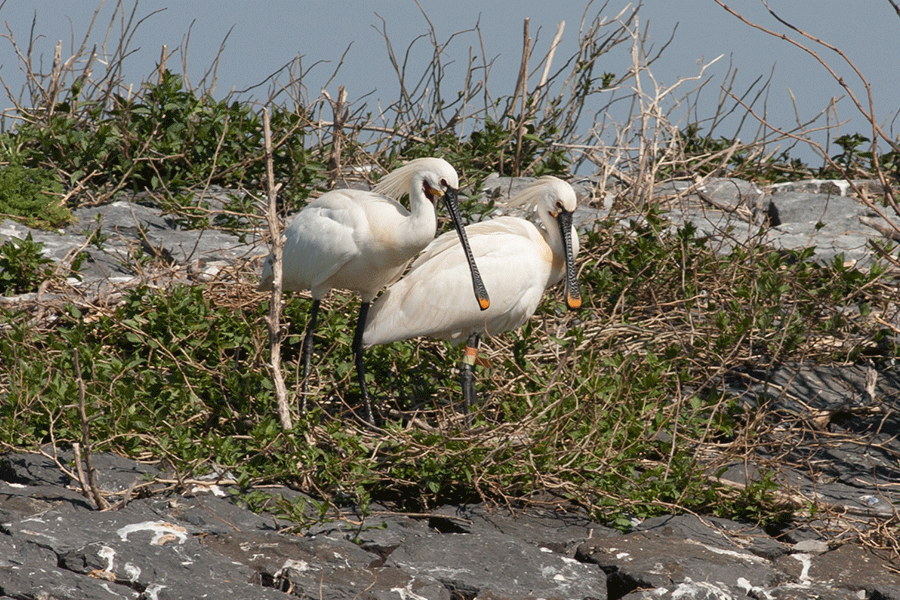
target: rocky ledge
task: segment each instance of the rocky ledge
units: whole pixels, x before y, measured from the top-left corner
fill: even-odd
[[[242,507],[222,480],[180,482],[157,468],[106,454],[93,457],[103,490],[128,500],[114,510],[98,511],[71,484],[56,460],[66,463],[72,456],[47,449],[46,455],[10,453],[0,460],[0,589],[1,598],[94,600],[131,599],[328,599],[471,600],[687,598],[752,599],[900,599],[900,573],[889,557],[857,544],[829,543],[804,529],[770,532],[724,519],[690,516],[667,516],[646,520],[624,535],[596,523],[564,501],[547,498],[526,509],[484,505],[446,506],[427,514],[398,514],[375,505],[364,515],[348,513],[335,520],[297,532],[269,513],[255,513]],[[298,493],[285,488],[269,488],[266,493],[296,501]]]

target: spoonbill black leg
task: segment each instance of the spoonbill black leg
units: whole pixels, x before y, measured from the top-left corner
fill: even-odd
[[[370,424],[374,425],[373,412],[366,382],[362,340],[367,316],[371,302],[362,302],[360,308],[358,319],[353,342],[353,351],[361,394],[366,413],[366,421]]]
[[[477,400],[477,393],[475,387],[474,367],[478,355],[479,333],[472,332],[468,338],[460,371],[461,383],[465,411],[467,418],[470,413],[470,408]]]

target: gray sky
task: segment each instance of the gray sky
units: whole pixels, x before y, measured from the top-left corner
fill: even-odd
[[[305,85],[315,96],[350,45],[341,72],[328,91],[335,95],[338,83],[346,85],[351,102],[373,91],[365,102],[387,104],[396,99],[398,86],[389,64],[379,16],[383,17],[395,52],[402,54],[414,39],[427,31],[427,22],[414,0],[375,1],[345,0],[339,4],[330,1],[274,0],[252,4],[242,0],[142,0],[136,16],[147,18],[137,29],[126,65],[126,79],[136,85],[151,72],[165,43],[171,50],[182,47],[190,30],[187,76],[196,84],[210,65],[230,28],[218,72],[217,97],[231,89],[242,90],[255,85],[300,54],[305,68],[325,60],[311,71]],[[767,77],[774,67],[774,76],[767,102],[768,117],[776,126],[789,127],[796,122],[794,100],[801,118],[809,119],[844,92],[812,58],[785,42],[749,28],[710,0],[649,0],[639,11],[641,23],[648,26],[651,44],[662,45],[677,26],[674,40],[651,70],[658,81],[667,84],[698,74],[700,63],[725,54],[707,73],[712,79],[702,95],[712,111],[729,64],[737,70],[735,90],[743,90],[759,76]],[[480,24],[486,56],[494,61],[491,77],[493,95],[511,94],[520,59],[523,18],[530,17],[531,37],[537,37],[535,55],[545,54],[560,21],[566,21],[565,34],[556,55],[556,66],[573,54],[586,2],[550,2],[546,0],[459,0],[439,2],[419,0],[441,40]],[[892,132],[899,95],[896,60],[888,48],[900,29],[900,19],[886,0],[861,2],[770,0],[770,7],[797,26],[845,51],[872,84],[877,116]],[[57,41],[63,41],[65,59],[81,41],[99,3],[82,0],[8,0],[0,8],[0,19],[22,49],[26,48],[33,19],[38,37],[33,51],[48,71]],[[728,5],[768,28],[798,37],[767,14],[760,0],[731,0]],[[16,92],[23,80],[10,41],[0,38],[0,77]],[[479,38],[472,32],[453,39],[443,60],[464,66],[471,46],[480,55]],[[841,120],[852,119],[839,133],[866,132],[865,124],[846,97],[838,106]],[[863,100],[865,88],[834,52],[820,50]],[[107,0],[95,25],[92,41],[102,45],[115,3]],[[601,70],[622,73],[630,66],[626,51],[609,55]],[[414,46],[420,66],[431,60],[427,39]],[[623,0],[611,0],[601,14],[612,17],[628,4]],[[592,18],[604,5],[596,1],[586,9]],[[181,54],[170,61],[169,68],[181,72]],[[0,110],[11,106],[4,95],[0,100]],[[268,88],[262,88],[253,95],[264,98]]]

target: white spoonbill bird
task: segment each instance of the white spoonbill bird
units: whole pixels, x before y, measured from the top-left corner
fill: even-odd
[[[413,160],[384,176],[372,191],[346,189],[327,192],[303,208],[284,230],[283,289],[293,291],[310,290],[314,299],[302,346],[303,368],[303,392],[306,392],[313,347],[313,335],[321,300],[333,288],[352,290],[361,294],[361,305],[352,348],[368,423],[373,423],[372,409],[365,380],[362,343],[362,334],[371,301],[381,289],[399,277],[412,257],[421,251],[435,236],[437,226],[435,202],[442,198],[455,226],[459,240],[466,253],[460,259],[466,261],[477,302],[467,301],[479,310],[486,310],[490,302],[472,255],[459,215],[457,173],[449,163],[439,158],[422,158]],[[271,254],[263,265],[259,291],[271,290],[274,278]],[[410,211],[396,201],[404,194],[409,194]]]
[[[465,230],[486,285],[493,295],[490,307],[482,313],[466,301],[463,293],[468,275],[463,264],[463,249],[453,236],[445,234],[432,241],[403,278],[392,284],[373,305],[363,335],[364,347],[422,336],[426,336],[458,343],[468,340],[460,375],[466,410],[475,400],[473,367],[481,333],[495,335],[521,326],[533,315],[546,289],[565,279],[566,301],[569,309],[580,309],[581,299],[574,263],[579,247],[577,235],[572,225],[572,215],[577,205],[576,194],[569,184],[555,177],[546,176],[538,179],[510,201],[510,205],[536,210],[543,224],[543,229],[522,218],[505,216],[467,226]]]

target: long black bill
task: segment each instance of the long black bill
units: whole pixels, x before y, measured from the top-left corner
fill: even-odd
[[[581,309],[582,299],[577,277],[573,252],[572,235],[572,213],[561,209],[557,216],[557,220],[562,236],[565,259],[565,275],[566,301],[568,309],[573,310]]]
[[[443,196],[444,201],[450,215],[466,255],[472,277],[473,286],[476,299],[482,311],[490,307],[490,300],[474,259],[465,230],[462,224],[461,219],[458,202],[458,190],[451,188],[447,188]]]

